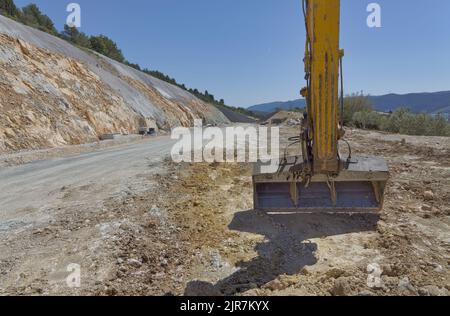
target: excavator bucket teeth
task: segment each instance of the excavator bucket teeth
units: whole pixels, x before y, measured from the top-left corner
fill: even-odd
[[[331,180],[333,185],[328,177],[321,175],[314,176],[309,184],[305,185],[303,181],[294,181],[287,171],[274,174],[265,174],[257,173],[253,176],[254,188],[254,199],[255,209],[271,212],[334,212],[353,213],[360,212],[367,213],[380,211],[382,207],[384,198],[384,192],[389,175],[388,168],[383,159],[370,157],[357,157],[348,169],[342,171],[339,176]]]

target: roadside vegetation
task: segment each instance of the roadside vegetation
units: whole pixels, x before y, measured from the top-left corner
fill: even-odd
[[[450,136],[450,122],[443,116],[439,115],[433,116],[423,113],[417,114],[410,112],[407,106],[390,113],[382,113],[374,111],[373,107],[368,97],[362,93],[350,95],[345,99],[344,110],[344,121],[345,125],[365,129],[370,129],[401,134],[423,136]]]
[[[397,134],[401,134],[419,136],[450,136],[450,121],[442,115],[432,115],[424,113],[417,114],[413,113],[409,110],[407,105],[393,112],[386,113],[375,111],[368,95],[361,92],[346,96],[344,102],[344,113],[343,117],[345,126],[363,129],[382,131]],[[305,112],[305,108],[298,108],[288,109],[279,108],[265,117],[266,119],[273,116],[280,111]]]

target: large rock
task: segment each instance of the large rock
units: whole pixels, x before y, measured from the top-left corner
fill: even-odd
[[[398,290],[404,295],[413,295],[417,294],[417,292],[415,288],[410,281],[408,277],[403,277],[399,282],[398,286]]]
[[[350,277],[341,277],[337,279],[336,279],[333,287],[330,293],[334,296],[348,296],[352,295],[352,289],[351,284],[352,282]]]
[[[434,194],[432,191],[425,191],[423,195],[424,195],[424,199],[428,201],[434,200],[435,195]]]

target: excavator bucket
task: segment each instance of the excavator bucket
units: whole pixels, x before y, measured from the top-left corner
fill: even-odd
[[[291,170],[296,159],[292,156],[276,174],[265,174],[260,172],[261,165],[256,164],[253,177],[254,193],[254,209],[269,212],[307,212],[346,213],[366,213],[379,212],[383,206],[384,192],[389,176],[388,167],[384,159],[373,157],[356,157],[340,172],[338,176],[331,179],[325,175],[314,175],[307,183],[302,179],[296,179]]]

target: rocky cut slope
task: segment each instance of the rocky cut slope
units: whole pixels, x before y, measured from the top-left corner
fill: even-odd
[[[103,56],[90,51],[80,49],[56,37],[0,16],[0,153],[11,152],[24,149],[39,149],[71,144],[79,144],[97,140],[104,133],[135,133],[139,127],[144,125],[167,130],[176,126],[191,126],[195,118],[202,118],[208,123],[229,123],[228,119],[216,108],[201,101],[186,91]]]

